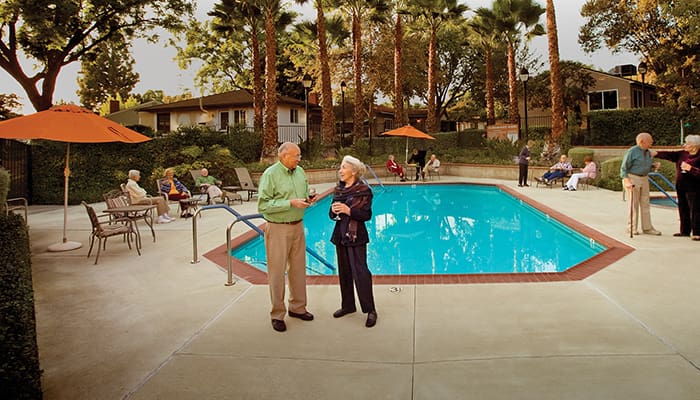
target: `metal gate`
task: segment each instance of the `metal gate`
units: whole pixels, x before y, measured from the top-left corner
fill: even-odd
[[[8,198],[23,197],[27,199],[31,202],[31,155],[30,146],[19,141],[7,139],[0,139],[0,162],[2,167],[10,172],[10,184]]]

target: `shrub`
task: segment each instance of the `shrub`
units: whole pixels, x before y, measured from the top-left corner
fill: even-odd
[[[581,147],[577,147],[569,149],[568,154],[569,160],[574,167],[581,168],[585,167],[584,159],[587,155],[593,157],[594,153],[593,149]]]
[[[0,214],[5,214],[5,205],[7,197],[9,191],[10,179],[10,172],[0,166]]]
[[[2,356],[0,364],[0,398],[11,399],[41,399],[42,395],[36,333],[29,241],[29,234],[23,218],[12,213],[6,216],[3,212],[0,216],[0,241],[3,245],[0,250],[0,352]]]

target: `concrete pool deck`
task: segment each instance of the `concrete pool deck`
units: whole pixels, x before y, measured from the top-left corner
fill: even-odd
[[[670,236],[679,229],[676,210],[653,206],[651,219],[664,236],[627,236],[624,225],[628,206],[619,193],[594,189],[571,193],[549,188],[517,188],[514,181],[442,177],[442,182],[453,181],[503,184],[631,247],[636,250],[584,280],[563,282],[432,285],[374,285],[379,321],[373,329],[364,328],[364,314],[357,313],[336,320],[330,315],[340,306],[338,285],[312,285],[308,287],[309,309],[317,317],[312,323],[287,318],[288,332],[278,333],[270,327],[268,287],[241,281],[227,288],[225,272],[200,254],[225,243],[225,226],[232,220],[225,210],[208,210],[198,224],[199,263],[193,264],[191,219],[156,226],[156,244],[145,234],[141,257],[117,240],[111,240],[96,266],[86,256],[90,226],[83,206],[70,206],[68,239],[83,242],[83,248],[67,253],[47,253],[46,247],[60,239],[64,214],[61,207],[31,207],[29,217],[40,358],[45,399],[395,399],[697,399],[700,395],[700,289],[700,243]],[[255,201],[233,206],[242,214],[255,213]],[[249,230],[242,224],[235,225],[234,236]],[[320,191],[332,185],[314,184]]]

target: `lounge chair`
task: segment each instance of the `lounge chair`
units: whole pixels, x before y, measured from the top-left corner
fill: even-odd
[[[95,265],[98,263],[100,252],[102,248],[106,248],[106,242],[109,237],[116,236],[124,236],[130,250],[132,237],[135,241],[137,238],[137,234],[133,227],[133,222],[128,218],[118,218],[112,222],[120,222],[115,224],[108,221],[101,222],[94,209],[84,201],[80,203],[85,207],[92,225],[92,230],[90,234],[90,246],[87,257],[89,258],[96,238],[98,239],[98,244]],[[140,250],[137,244],[135,249],[140,257]],[[108,217],[106,214],[100,217]]]
[[[222,191],[222,194],[220,200],[230,206],[232,202],[237,201],[242,204],[242,197],[238,193],[234,191],[235,187],[229,186],[224,187],[223,184],[219,187]],[[194,182],[196,183],[197,179],[201,176],[201,169],[195,170],[189,170]],[[207,191],[205,187],[200,187],[200,194],[207,194]],[[209,199],[208,203],[214,204],[218,199]]]
[[[251,197],[258,194],[258,188],[254,184],[247,168],[242,167],[240,168],[234,168],[240,184],[242,190],[247,192],[247,197],[246,201],[250,201]]]

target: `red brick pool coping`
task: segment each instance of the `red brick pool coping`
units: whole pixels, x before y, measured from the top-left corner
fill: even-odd
[[[482,184],[486,186],[495,186],[563,223],[571,228],[605,246],[606,250],[574,266],[563,272],[541,273],[466,274],[426,275],[373,275],[373,284],[447,284],[470,283],[506,283],[570,281],[582,280],[606,267],[632,252],[633,248],[593,229],[547,206],[527,197],[507,186],[499,184]],[[267,284],[267,274],[261,270],[232,257],[232,269],[234,275],[253,284]],[[224,244],[202,255],[226,270],[227,262],[226,245]],[[338,275],[327,275],[325,276],[307,276],[307,284],[317,285],[338,284]],[[257,236],[256,232],[250,231],[232,240],[232,249]],[[469,183],[475,186],[480,184]]]

